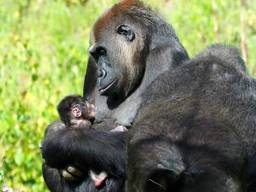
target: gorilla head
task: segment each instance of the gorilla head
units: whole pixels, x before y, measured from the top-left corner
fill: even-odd
[[[89,50],[97,64],[98,68],[98,87],[100,94],[110,96],[114,94],[123,97],[125,97],[131,93],[139,84],[143,75],[145,67],[144,61],[145,53],[147,49],[145,42],[147,38],[147,33],[145,29],[131,17],[127,17],[126,14],[121,12],[121,9],[125,9],[125,4],[120,4],[122,5],[112,7],[112,11],[106,13],[97,21],[94,27],[94,32],[92,33],[91,42],[92,45]]]
[[[122,22],[124,18],[120,16],[116,20],[109,23],[107,27],[102,27],[102,30],[95,34],[92,34],[92,45],[89,51],[93,57],[97,64],[98,70],[98,89],[101,94],[110,96],[114,94],[120,96],[125,97],[135,89],[139,84],[144,73],[145,65],[143,60],[145,56],[146,48],[144,44],[144,39],[146,34],[143,36],[142,28],[136,25],[130,21],[126,19],[126,22]],[[98,31],[97,29],[101,23],[97,23],[94,30]]]
[[[173,29],[158,16],[148,8],[144,7],[140,1],[126,0],[114,6],[99,18],[93,27],[93,31],[91,34],[91,45],[89,51],[97,67],[97,88],[100,94],[110,98],[114,97],[122,101],[130,95],[141,85],[143,77],[148,73],[147,70],[149,64],[154,63],[155,67],[151,67],[149,74],[153,76],[143,80],[149,83],[155,78],[156,71],[152,72],[152,70],[159,70],[159,72],[166,70],[169,66],[178,64],[182,60],[188,57],[187,56],[186,52],[178,40]],[[159,65],[154,62],[160,55],[168,54],[163,52],[171,54],[165,58],[158,61]],[[159,50],[163,47],[165,47],[165,51]],[[172,50],[167,50],[166,47],[170,47]],[[162,60],[166,61],[164,64]]]

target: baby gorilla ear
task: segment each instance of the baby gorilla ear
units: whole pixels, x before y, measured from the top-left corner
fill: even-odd
[[[71,110],[72,115],[76,118],[80,118],[82,116],[82,112],[79,105],[77,104],[78,105],[74,105]]]

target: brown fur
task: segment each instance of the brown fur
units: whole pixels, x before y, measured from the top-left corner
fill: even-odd
[[[123,12],[129,9],[134,6],[139,7],[143,7],[143,3],[141,1],[135,0],[124,0],[117,4],[116,4],[109,10],[99,18],[96,22],[94,26],[94,35],[95,39],[98,39],[103,28],[104,29],[111,21],[112,23],[113,18],[118,16],[119,15]]]

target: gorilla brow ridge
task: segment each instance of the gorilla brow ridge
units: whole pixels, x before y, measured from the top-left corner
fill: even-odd
[[[102,29],[107,25],[113,20],[113,17],[117,17],[118,16],[124,12],[128,10],[132,7],[144,7],[144,5],[141,1],[137,0],[124,0],[116,4],[101,16],[96,22],[94,26],[94,34],[96,38],[98,37]]]

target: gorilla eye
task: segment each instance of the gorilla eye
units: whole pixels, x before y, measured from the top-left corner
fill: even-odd
[[[129,26],[125,25],[120,25],[117,30],[117,33],[124,36],[127,40],[131,42],[132,41],[133,41],[135,37],[135,33],[131,30]]]

